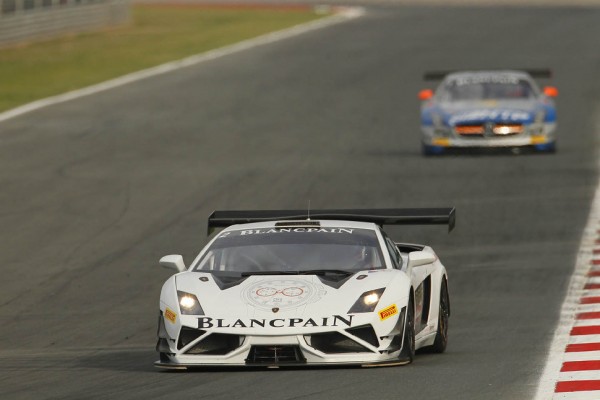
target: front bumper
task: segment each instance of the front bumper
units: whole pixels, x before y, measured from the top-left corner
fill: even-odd
[[[177,339],[170,338],[164,328],[164,319],[159,316],[158,342],[156,348],[160,355],[160,360],[154,363],[157,368],[182,369],[197,367],[284,367],[342,365],[377,366],[404,364],[398,360],[402,345],[402,335],[404,324],[405,309],[403,307],[386,336],[379,336],[370,323],[349,327],[316,332],[309,332],[298,334],[276,335],[241,334],[234,331],[226,332],[208,329],[204,330],[184,325],[180,328]]]
[[[542,128],[527,128],[526,132],[517,135],[505,136],[497,135],[478,137],[470,137],[457,134],[451,131],[443,135],[438,134],[432,126],[423,126],[422,131],[423,145],[427,147],[436,148],[443,151],[444,148],[505,148],[528,147],[541,150],[554,146],[556,141],[554,132],[556,128],[556,123],[544,124]]]

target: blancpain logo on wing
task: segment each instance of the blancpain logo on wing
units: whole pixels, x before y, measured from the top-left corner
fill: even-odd
[[[352,326],[353,315],[342,316],[340,315],[334,315],[330,317],[314,318],[286,318],[264,319],[238,319],[232,320],[219,318],[203,317],[198,317],[198,329],[223,328],[306,328],[323,327]]]
[[[450,125],[454,125],[467,122],[486,120],[499,120],[507,122],[522,122],[530,119],[530,114],[524,111],[506,110],[476,110],[452,116],[448,121]]]

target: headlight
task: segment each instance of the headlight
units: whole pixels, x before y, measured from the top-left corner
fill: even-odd
[[[450,128],[444,122],[442,115],[438,114],[434,114],[432,115],[432,119],[434,130],[434,136],[448,137],[450,133]]]
[[[205,315],[196,296],[192,294],[185,292],[181,291],[177,291],[180,310],[182,315]]]
[[[545,118],[545,114],[546,114],[544,110],[541,110],[536,113],[534,122],[538,124],[543,123]]]
[[[348,312],[349,313],[360,313],[373,312],[375,309],[382,295],[385,290],[385,288],[378,289],[366,292],[361,295]]]

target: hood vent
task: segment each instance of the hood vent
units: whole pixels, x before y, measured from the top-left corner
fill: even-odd
[[[225,290],[239,285],[243,282],[249,277],[245,276],[236,275],[232,276],[229,276],[221,274],[212,273],[212,277],[214,281],[221,290]]]

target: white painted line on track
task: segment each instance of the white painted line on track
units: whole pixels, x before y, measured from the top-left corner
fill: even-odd
[[[564,360],[562,361],[577,361],[596,360],[600,360],[600,351],[588,351],[586,352],[568,352],[564,354]]]
[[[585,391],[583,392],[574,392],[556,393],[553,398],[555,400],[598,400],[598,391]]]
[[[600,304],[581,304],[577,309],[577,313],[592,312],[596,312],[600,311],[599,307],[600,305]],[[582,296],[583,298],[592,297],[597,297],[600,295],[596,294],[592,296],[590,296],[586,295],[587,291],[586,290]]]
[[[593,370],[591,371],[578,371],[560,372],[559,374],[558,381],[562,382],[569,381],[579,381],[598,380],[598,370]],[[599,392],[596,392],[596,400],[598,400],[599,396]],[[545,399],[553,399],[552,394],[551,396]],[[553,388],[552,392],[554,392],[554,386]]]
[[[582,236],[580,247],[574,270],[564,302],[561,310],[560,319],[553,338],[545,368],[539,382],[535,399],[540,400],[553,399],[555,394],[555,385],[558,380],[565,380],[565,373],[559,373],[563,362],[565,347],[570,343],[589,343],[599,341],[600,335],[580,335],[576,337],[569,336],[578,312],[598,311],[598,305],[586,305],[578,308],[579,302],[584,292],[583,288],[588,280],[587,273],[591,269],[592,249],[596,247],[595,242],[598,237],[597,228],[600,217],[600,185],[596,189],[588,220]],[[585,373],[577,372],[571,372],[567,373],[587,376],[595,380],[600,379],[600,373],[596,371],[585,371]],[[599,393],[595,392],[598,400]]]
[[[595,343],[600,343],[600,334],[595,334],[597,335],[588,335],[570,336],[567,338],[568,344],[574,344]],[[563,351],[564,349],[560,350]]]
[[[598,319],[580,319],[576,320],[573,326],[575,327],[582,326],[600,326],[600,320]]]
[[[263,45],[269,44],[356,18],[365,14],[365,9],[361,7],[337,7],[338,11],[331,16],[266,34],[231,45],[209,51],[128,74],[97,84],[58,95],[35,101],[4,112],[0,113],[0,122],[52,105],[72,100],[118,87],[144,79],[205,62]]]

